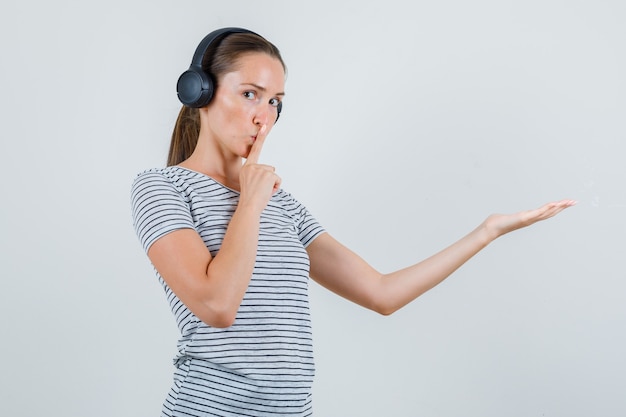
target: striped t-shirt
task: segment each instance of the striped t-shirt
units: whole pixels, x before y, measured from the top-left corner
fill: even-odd
[[[311,416],[311,389],[314,373],[311,327],[308,298],[309,262],[305,247],[324,230],[305,208],[287,192],[279,190],[272,197],[261,216],[257,256],[252,278],[233,325],[228,328],[213,328],[195,317],[171,290],[157,271],[157,276],[164,289],[181,334],[175,359],[174,382],[163,406],[162,416]],[[187,228],[197,230],[213,257],[218,252],[230,220],[237,206],[239,193],[222,185],[206,175],[180,167],[150,169],[138,175],[133,182],[131,193],[133,224],[145,252],[158,239],[171,231]]]

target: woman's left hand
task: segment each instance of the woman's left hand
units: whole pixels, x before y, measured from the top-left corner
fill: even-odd
[[[517,213],[505,215],[503,214],[494,214],[488,217],[483,224],[493,239],[515,230],[529,226],[539,221],[548,219],[556,215],[565,209],[576,204],[576,201],[567,199],[548,203],[536,209],[523,211]]]

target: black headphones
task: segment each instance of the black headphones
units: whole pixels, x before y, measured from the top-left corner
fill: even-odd
[[[203,107],[209,104],[213,96],[215,88],[215,81],[212,75],[206,72],[202,68],[202,61],[209,48],[215,43],[217,45],[227,36],[234,33],[247,33],[261,36],[247,29],[232,27],[225,27],[227,28],[218,29],[210,33],[201,41],[196,50],[189,69],[182,73],[177,82],[177,94],[180,101],[186,106],[194,108],[198,108]],[[282,109],[282,102],[279,102],[277,109],[277,121]]]

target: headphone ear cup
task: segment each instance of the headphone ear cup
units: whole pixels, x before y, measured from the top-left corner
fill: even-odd
[[[198,108],[206,106],[210,101],[214,92],[214,86],[212,81],[208,75],[200,68],[191,67],[180,76],[177,83],[177,92],[179,100],[186,106],[194,108]]]
[[[284,103],[280,102],[279,101],[277,108],[277,115],[276,120],[277,122],[280,116],[280,114],[282,110],[282,104]]]

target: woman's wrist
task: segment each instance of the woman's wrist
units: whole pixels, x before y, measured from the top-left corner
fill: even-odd
[[[499,237],[506,233],[502,228],[498,226],[497,222],[495,221],[497,215],[490,215],[477,229],[479,236],[480,241],[482,242],[483,246],[486,246],[495,240]]]

